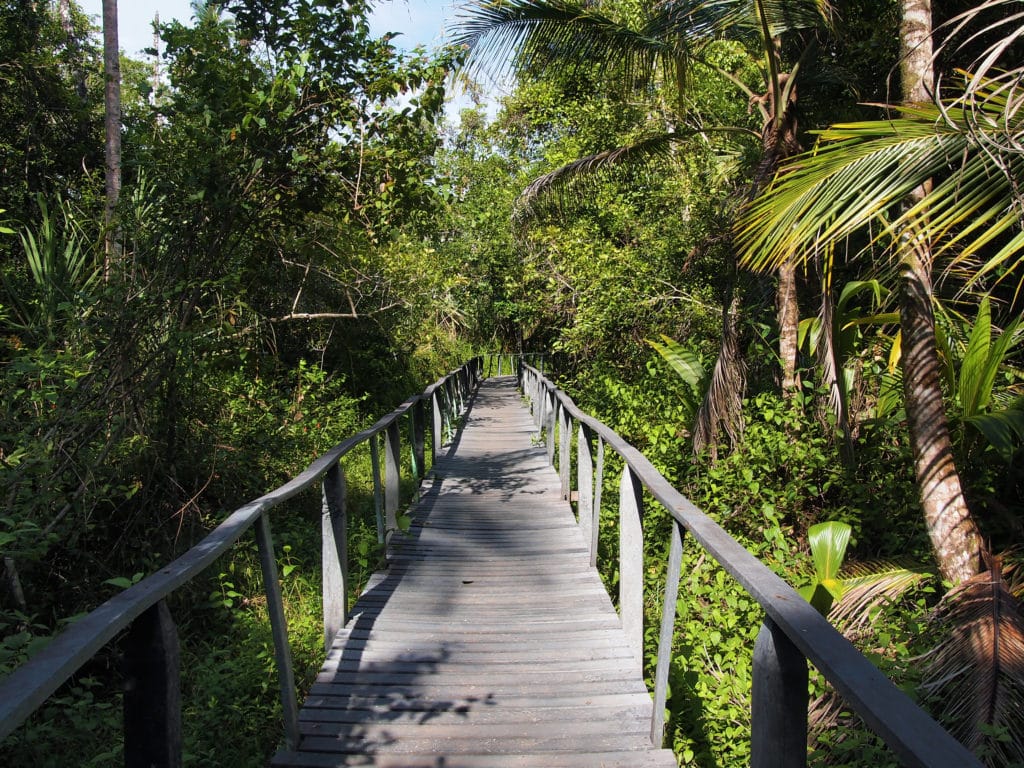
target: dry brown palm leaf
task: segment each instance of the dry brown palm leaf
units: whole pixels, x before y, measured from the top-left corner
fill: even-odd
[[[924,664],[923,693],[938,709],[939,715],[951,733],[993,766],[1024,765],[1024,610],[1012,582],[1005,579],[1001,559],[992,555],[989,559],[989,570],[970,579],[948,593],[937,609],[935,618],[944,635],[939,645],[923,657]]]
[[[882,615],[882,609],[898,600],[911,588],[932,577],[931,572],[919,566],[890,561],[878,561],[870,563],[851,563],[845,567],[843,576],[844,590],[842,596],[833,606],[829,614],[829,620],[847,636],[863,632],[871,628],[877,618]]]

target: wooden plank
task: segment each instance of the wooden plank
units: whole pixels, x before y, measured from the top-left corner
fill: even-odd
[[[584,536],[563,494],[561,480],[547,462],[546,447],[532,445],[536,429],[514,389],[514,379],[484,382],[448,455],[438,457],[420,501],[408,512],[413,522],[409,534],[394,534],[390,540],[388,570],[374,575],[353,610],[349,625],[339,632],[300,715],[300,750],[278,754],[273,765],[343,765],[362,761],[369,765],[580,766],[674,766],[670,751],[654,750],[649,740],[651,701],[611,601],[590,562],[590,531]]]
[[[385,704],[365,708],[337,707],[307,707],[302,710],[301,719],[307,721],[359,724],[384,721],[393,722],[402,721],[420,723],[465,724],[470,717],[474,724],[527,724],[565,720],[570,721],[578,720],[580,703],[565,707],[543,706],[531,707],[485,706],[472,709],[468,706],[452,706],[441,703],[431,706],[422,706],[417,709]],[[588,710],[592,720],[604,722],[607,729],[607,720],[616,723],[628,720],[640,722],[646,721],[650,714],[650,707],[646,705],[620,706],[608,706],[602,707],[590,704]]]
[[[625,751],[587,752],[582,753],[496,754],[467,753],[445,756],[443,763],[439,763],[437,753],[423,754],[405,753],[401,754],[345,755],[312,752],[298,753],[278,753],[271,764],[276,767],[289,766],[296,768],[341,768],[345,766],[366,766],[370,768],[437,768],[442,765],[446,768],[674,768],[677,761],[668,749],[648,752]]]
[[[585,707],[588,712],[606,707],[630,707],[649,714],[651,703],[649,695],[645,691],[630,693],[618,692],[580,696],[566,693],[550,696],[538,697],[527,694],[506,696],[499,701],[490,700],[486,707],[477,707],[478,712],[504,711],[517,718],[519,712],[537,712],[559,709],[573,712],[575,717],[579,716],[578,710]],[[325,709],[372,709],[391,712],[460,711],[451,701],[431,699],[424,697],[397,697],[384,694],[373,696],[338,695],[322,694],[309,696],[306,701],[306,708]]]
[[[570,733],[559,736],[535,737],[512,735],[489,739],[463,738],[398,738],[386,732],[371,731],[377,738],[359,738],[303,736],[302,750],[321,751],[354,752],[360,754],[368,751],[385,750],[399,754],[406,752],[448,755],[469,752],[487,754],[503,754],[509,752],[536,753],[563,752],[578,752],[584,739],[592,750],[641,750],[645,748],[646,734],[639,739],[631,739],[616,735],[600,735],[586,734],[581,738]]]

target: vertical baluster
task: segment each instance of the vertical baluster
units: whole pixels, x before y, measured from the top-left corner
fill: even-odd
[[[594,499],[590,546],[590,567],[596,567],[598,547],[601,505],[603,488],[604,455],[605,447],[603,438],[598,434],[597,443],[597,455],[594,485]]]
[[[578,493],[577,516],[582,538],[589,548],[592,536],[594,497],[593,479],[594,475],[592,445],[592,430],[580,421],[577,432],[577,489]]]
[[[298,709],[291,655],[287,633],[287,627],[268,517],[264,512],[257,520],[256,533],[263,579],[275,650],[275,658],[277,664],[285,730],[285,739],[286,749],[295,749],[299,742]]]
[[[534,408],[534,422],[537,426],[537,432],[540,436],[544,423],[544,416],[545,400],[541,395],[541,380],[535,376],[531,376],[529,384],[530,388],[529,396],[530,402]]]
[[[571,417],[564,405],[560,409],[559,432],[559,458],[558,465],[562,497],[566,500],[571,500],[570,474],[571,470],[571,440],[572,436]]]
[[[345,476],[340,464],[335,463],[325,474],[322,491],[322,597],[325,651],[329,652],[334,639],[347,622],[348,578],[346,488]]]
[[[161,600],[145,611],[132,622],[124,641],[124,658],[125,692],[123,700],[124,752],[125,765],[129,768],[179,768],[182,764],[181,706],[180,699],[180,661],[177,631],[165,601]],[[75,762],[70,755],[69,762]]]
[[[502,374],[502,356],[499,352],[498,357],[498,370],[497,375],[500,377]]]
[[[445,380],[444,389],[444,393],[445,397],[443,407],[445,430],[445,438],[446,442],[454,432],[454,422],[456,414],[456,408],[452,381],[450,377]]]
[[[558,413],[560,405],[553,391],[546,392],[547,408],[545,415],[546,419],[546,452],[548,463],[554,465],[555,436]]]
[[[393,531],[397,529],[397,512],[399,507],[400,485],[400,434],[399,425],[397,419],[389,424],[385,431],[385,446],[384,505],[386,530]]]
[[[411,410],[412,430],[411,443],[412,441],[413,469],[414,481],[419,485],[425,474],[425,407],[422,399],[416,402]]]
[[[442,446],[443,419],[442,414],[439,389],[435,389],[431,395],[432,425],[432,433],[431,460],[432,468],[436,465],[438,456],[441,452]]]
[[[804,768],[807,764],[807,731],[808,671],[806,659],[779,628],[767,616],[755,642],[753,658],[752,700],[751,768]]]
[[[638,673],[642,670],[643,646],[643,545],[641,524],[642,504],[642,486],[628,465],[624,467],[620,483],[619,525],[620,533],[619,562],[620,583],[619,600],[621,621],[628,643],[633,651]]]
[[[378,544],[384,544],[386,531],[383,510],[383,488],[379,446],[380,434],[375,434],[370,437],[369,442],[371,453],[374,505]]]
[[[652,745],[661,749],[664,740],[665,706],[667,693],[669,668],[672,655],[672,647],[682,556],[682,538],[683,532],[679,523],[673,519],[671,539],[663,601],[655,675],[651,733]]]

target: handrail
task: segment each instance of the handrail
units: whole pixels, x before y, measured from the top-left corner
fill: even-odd
[[[644,488],[668,511],[673,521],[657,657],[651,735],[655,747],[663,741],[665,700],[684,532],[688,532],[764,609],[766,617],[754,649],[751,762],[753,768],[805,766],[807,757],[807,662],[812,662],[868,726],[888,744],[906,765],[924,768],[964,768],[982,765],[972,754],[902,692],[787,583],[769,569],[671,485],[642,454],[603,423],[580,410],[570,397],[532,366],[525,365],[520,368],[520,387],[531,403],[537,430],[546,432],[547,455],[560,472],[563,496],[568,500],[577,491],[579,525],[590,546],[591,565],[595,562],[606,446],[619,455],[624,463],[620,486],[620,615],[638,665],[642,663],[643,621],[643,543],[640,525]],[[571,488],[570,467],[577,466],[577,488]],[[575,422],[577,433],[575,463],[571,447]],[[592,448],[597,439],[596,463]]]
[[[177,637],[164,598],[206,569],[255,524],[281,686],[287,743],[294,746],[298,739],[297,708],[285,622],[271,540],[268,511],[324,479],[323,559],[325,646],[329,648],[335,634],[347,620],[347,581],[345,483],[339,460],[362,442],[371,442],[376,506],[385,510],[387,531],[396,528],[400,471],[399,420],[407,414],[411,420],[413,471],[418,482],[424,475],[425,402],[431,402],[432,458],[441,450],[445,429],[454,423],[482,375],[482,358],[476,357],[427,387],[366,429],[334,446],[288,482],[237,509],[195,546],[163,568],[102,604],[52,640],[47,646],[0,682],[0,741],[16,729],[88,660],[120,633],[127,631],[125,667],[135,675],[125,694],[125,764],[180,765],[180,707],[177,703]],[[383,435],[385,463],[382,489],[378,445]],[[137,716],[149,706],[158,710],[158,717]],[[384,516],[378,515],[378,537],[384,540]]]
[[[482,355],[482,369],[484,378],[494,376],[513,375],[518,376],[519,367],[524,364],[530,363],[543,374],[545,367],[545,353],[537,352],[489,352]]]

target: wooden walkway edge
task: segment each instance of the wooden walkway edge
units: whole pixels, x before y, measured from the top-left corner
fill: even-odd
[[[536,429],[510,376],[482,382],[460,434],[446,457],[440,457],[415,508],[410,533],[393,537],[387,571],[375,574],[335,642],[300,714],[301,741],[296,751],[279,751],[271,764],[281,767],[366,765],[443,768],[580,768],[675,767],[672,751],[654,748],[649,740],[651,700],[610,600],[596,572],[588,564],[587,549],[543,447],[532,444]]]

